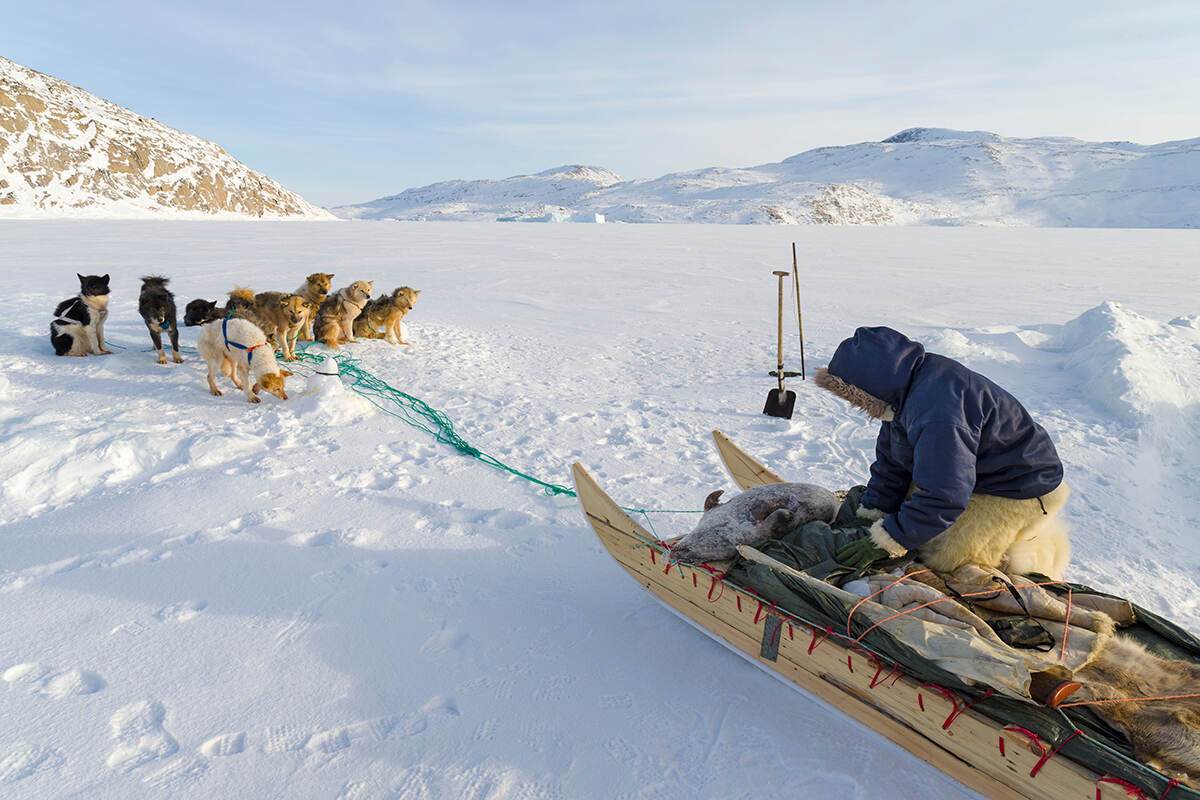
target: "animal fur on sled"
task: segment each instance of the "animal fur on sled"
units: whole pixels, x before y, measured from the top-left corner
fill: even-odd
[[[1174,696],[1200,692],[1200,665],[1178,660],[1165,660],[1154,655],[1139,644],[1128,639],[1114,638],[1104,643],[1099,654],[1088,667],[1075,673],[1075,679],[1084,684],[1077,696],[1080,701],[1119,699],[1125,701],[1091,706],[1093,711],[1126,734],[1138,759],[1149,766],[1195,789],[1200,789],[1200,697],[1138,702],[1137,698]]]

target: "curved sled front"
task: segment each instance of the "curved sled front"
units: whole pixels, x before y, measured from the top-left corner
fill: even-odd
[[[671,564],[667,546],[635,522],[602,490],[579,463],[572,465],[575,484],[586,518],[609,553],[636,580],[666,606],[747,659],[829,703],[970,788],[992,798],[1036,798],[1040,800],[1107,800],[1125,796],[1119,785],[1061,755],[1045,753],[1050,748],[969,709],[958,699],[893,671],[833,631],[810,626],[723,579],[723,573],[707,565]],[[750,464],[740,465],[745,477],[766,484],[747,455]]]
[[[713,430],[712,434],[718,453],[731,477],[743,490],[762,485],[785,482],[783,479],[750,456],[719,430]]]

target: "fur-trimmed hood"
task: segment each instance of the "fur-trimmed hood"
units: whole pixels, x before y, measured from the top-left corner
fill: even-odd
[[[925,348],[890,327],[859,327],[853,336],[843,341],[838,347],[828,367],[820,369],[814,377],[814,382],[820,387],[840,397],[875,419],[890,421],[903,404],[915,373],[925,360]]]

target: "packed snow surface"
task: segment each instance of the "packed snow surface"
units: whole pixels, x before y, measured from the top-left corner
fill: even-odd
[[[369,371],[447,414],[465,441],[539,479],[567,484],[569,463],[581,460],[617,501],[633,507],[698,510],[711,490],[734,490],[708,440],[718,427],[784,477],[840,489],[866,478],[876,425],[805,381],[788,382],[800,394],[792,421],[761,415],[775,360],[776,281],[770,270],[790,267],[793,231],[719,226],[348,225],[41,221],[0,223],[7,299],[0,365],[0,794],[7,797],[572,798],[655,797],[963,797],[960,785],[833,709],[758,670],[666,612],[604,553],[574,501],[482,464],[346,393],[289,378],[289,400],[249,405],[238,391],[210,397],[194,351],[182,365],[157,365],[135,303],[141,274],[167,274],[178,299],[215,298],[235,285],[291,291],[311,271],[334,271],[338,287],[358,278],[424,290],[407,322],[411,347],[369,341],[347,347]],[[1124,595],[1200,633],[1200,329],[1193,287],[1197,234],[1182,231],[808,228],[798,241],[809,375],[858,324],[890,324],[1009,387],[1050,431],[1067,466],[1075,552],[1070,578]],[[79,359],[54,357],[46,333],[54,304],[77,291],[76,272],[113,275],[108,337],[117,354]],[[662,537],[689,531],[694,514],[652,515]],[[800,367],[797,336],[787,334],[785,366]]]
[[[599,167],[569,167],[496,181],[451,181],[413,189],[366,203],[331,209],[336,215],[351,219],[593,221],[598,213],[607,221],[644,223],[661,222],[874,225],[1010,225],[1044,227],[1117,227],[1200,228],[1200,138],[1145,146],[1128,142],[1090,142],[1064,137],[1014,138],[981,131],[911,128],[881,141],[813,149],[775,163],[739,168],[712,167],[627,182]]]

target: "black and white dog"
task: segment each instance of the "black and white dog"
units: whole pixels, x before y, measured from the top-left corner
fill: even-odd
[[[138,309],[149,331],[157,356],[157,363],[167,364],[160,333],[167,331],[173,352],[173,362],[178,363],[184,362],[179,351],[176,307],[172,293],[165,287],[170,279],[159,276],[144,276],[139,298]]]
[[[104,322],[108,314],[109,286],[109,275],[97,276],[84,276],[77,273],[80,283],[80,293],[58,304],[54,312],[55,316],[50,325],[50,340],[58,356],[79,356],[109,354],[113,352],[105,346],[103,334]]]

